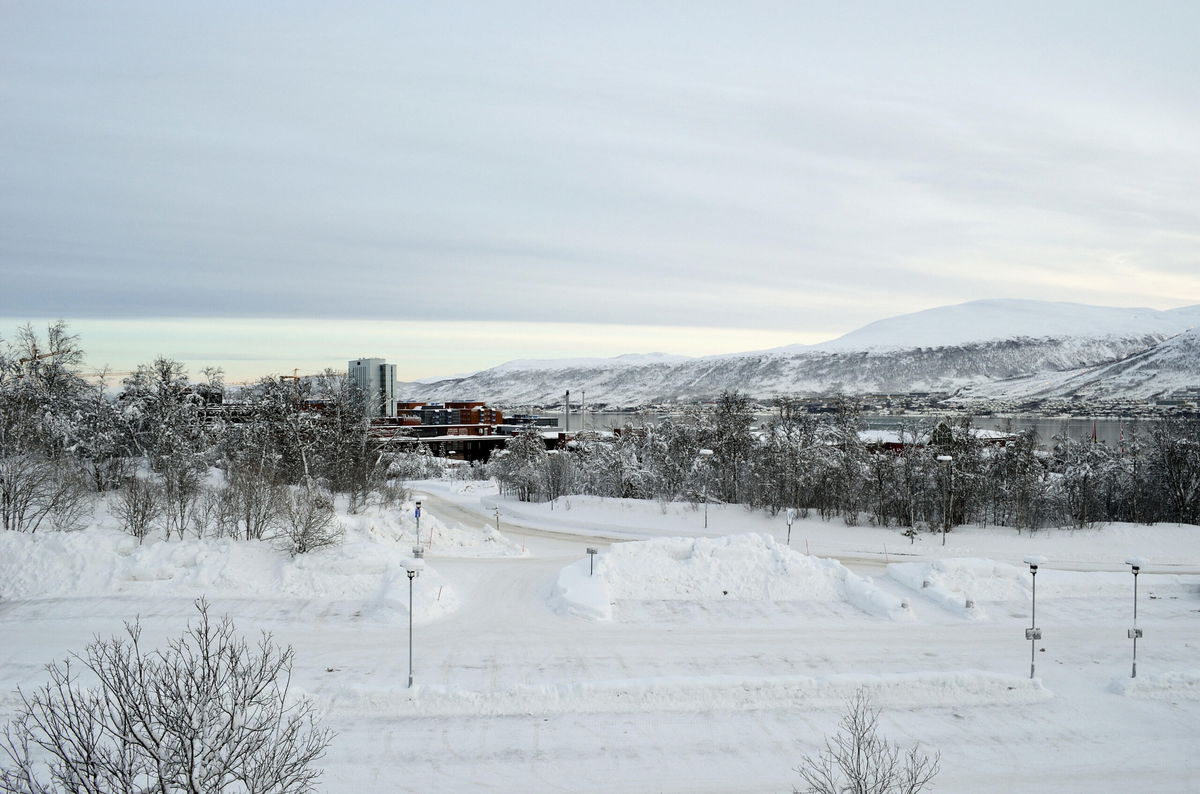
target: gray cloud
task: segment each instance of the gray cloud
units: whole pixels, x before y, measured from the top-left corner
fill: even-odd
[[[427,320],[526,320],[812,330],[857,324],[892,312],[998,294],[1167,306],[1200,300],[1196,242],[1200,235],[1200,104],[1193,4],[1011,4],[989,10],[953,3],[907,8],[853,3],[822,13],[795,4],[510,6],[361,4],[337,11],[322,4],[147,4],[10,5],[0,39],[0,146],[5,162],[0,187],[0,316],[364,317]]]

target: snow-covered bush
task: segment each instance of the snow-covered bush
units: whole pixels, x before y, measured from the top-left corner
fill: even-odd
[[[103,794],[146,791],[177,792],[247,791],[262,794],[297,794],[314,790],[320,772],[312,766],[324,753],[332,734],[321,729],[312,703],[287,697],[294,653],[290,647],[279,648],[266,633],[254,649],[237,633],[228,617],[213,622],[206,603],[198,600],[199,618],[164,649],[150,651],[141,646],[141,627],[136,623],[126,625],[126,637],[92,641],[81,655],[48,666],[50,681],[30,694],[21,693],[18,715],[0,734],[0,791],[25,793],[63,791]],[[80,688],[76,661],[98,682],[92,689]]]
[[[127,478],[122,488],[111,501],[111,512],[122,522],[122,528],[141,542],[149,533],[155,523],[163,514],[162,488],[153,481],[134,476]]]
[[[444,459],[433,456],[427,445],[422,443],[418,445],[417,451],[397,453],[392,456],[387,469],[387,477],[405,480],[431,479],[441,477],[445,473],[446,463]]]
[[[93,495],[78,471],[60,462],[48,460],[34,453],[17,453],[5,455],[0,454],[0,529],[33,533],[43,528],[67,530],[80,528],[93,507]]]
[[[296,487],[283,494],[280,499],[281,511],[280,526],[274,537],[282,541],[289,552],[293,555],[306,553],[315,549],[335,545],[340,542],[343,535],[343,528],[337,523],[333,494],[316,487]]]

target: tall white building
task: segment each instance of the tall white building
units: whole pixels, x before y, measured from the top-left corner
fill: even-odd
[[[396,382],[395,365],[387,364],[384,358],[362,358],[348,361],[348,375],[362,390],[365,397],[367,417],[396,417]]]

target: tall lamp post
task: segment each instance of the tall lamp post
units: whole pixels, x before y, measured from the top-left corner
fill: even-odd
[[[704,468],[702,472],[703,481],[702,490],[702,496],[704,504],[704,527],[708,529],[708,467],[709,465],[708,460],[715,453],[710,449],[700,449],[698,452],[700,456],[700,460],[703,461]]]
[[[408,567],[407,574],[409,582],[409,663],[408,687],[412,688],[414,682],[413,665],[413,580],[424,566],[422,548],[416,547],[412,549],[413,559]]]
[[[946,537],[950,524],[950,516],[952,503],[953,481],[953,457],[949,455],[938,455],[937,460],[946,464],[947,476],[947,483],[942,538],[942,545],[945,546],[946,542]]]
[[[1036,642],[1042,639],[1041,629],[1037,627],[1036,616],[1036,576],[1039,566],[1046,562],[1045,557],[1035,556],[1028,556],[1024,558],[1024,562],[1029,565],[1032,579],[1032,594],[1031,627],[1026,629],[1026,639],[1031,641],[1031,657],[1030,678],[1035,678]]]
[[[1138,579],[1140,568],[1148,563],[1144,558],[1131,558],[1126,560],[1126,564],[1130,565],[1134,579],[1133,622],[1133,627],[1128,630],[1127,635],[1133,642],[1131,678],[1136,678],[1137,670],[1137,661],[1136,656],[1138,639],[1143,636],[1142,629],[1138,628],[1137,623],[1138,593]]]

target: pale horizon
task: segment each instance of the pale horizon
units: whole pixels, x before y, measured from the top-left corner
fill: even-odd
[[[67,319],[81,330],[92,362],[120,368],[159,353],[201,362],[235,353],[287,372],[373,352],[396,361],[408,379],[479,369],[512,359],[654,351],[700,356],[822,340],[884,317],[983,298],[1010,297],[1158,308],[1200,303],[1200,91],[1195,4],[1013,3],[997,9],[933,2],[903,7],[854,2],[821,9],[765,2],[738,6],[611,4],[599,7],[356,4],[352,6],[128,3],[65,4],[10,4],[0,34],[0,149],[6,153],[0,200],[0,318]],[[383,323],[384,335],[355,335],[356,323]],[[249,371],[230,356],[223,363],[236,380]],[[102,330],[137,322],[142,334]]]
[[[62,319],[79,338],[86,357],[83,370],[91,376],[107,368],[116,379],[161,356],[182,362],[194,379],[207,367],[220,367],[231,384],[249,383],[265,376],[320,373],[328,367],[341,372],[351,358],[381,357],[396,365],[398,380],[406,382],[444,378],[485,370],[516,359],[610,358],[621,355],[657,353],[693,357],[719,356],[797,345],[814,345],[833,340],[873,322],[940,307],[924,306],[912,310],[868,319],[853,327],[806,333],[743,328],[642,326],[568,323],[460,322],[420,322],[295,318],[223,318],[219,321],[180,318],[84,319],[56,318],[0,318],[0,340],[10,337],[17,327],[29,323],[37,330]],[[1170,310],[1194,304],[1176,301],[1169,305],[1114,307]]]

